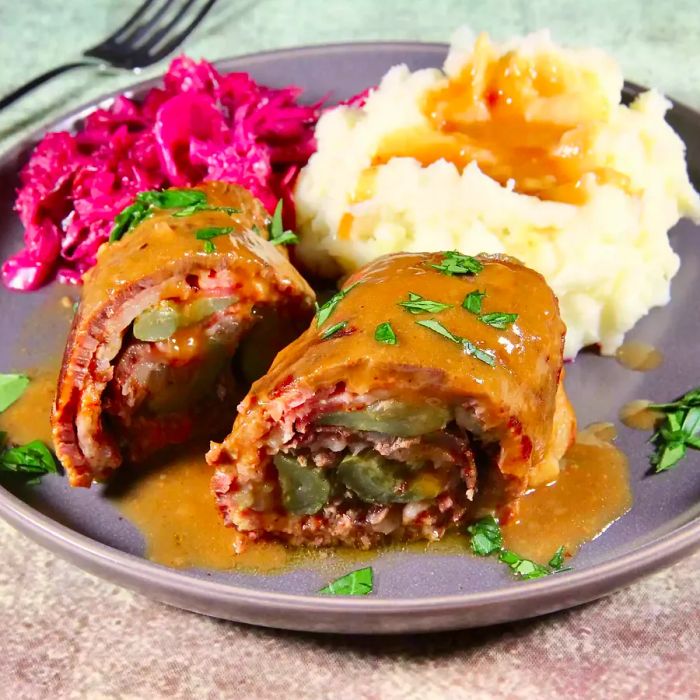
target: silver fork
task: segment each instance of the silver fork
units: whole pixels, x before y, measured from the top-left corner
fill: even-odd
[[[174,0],[146,0],[127,21],[105,40],[82,54],[86,59],[65,64],[39,75],[0,100],[0,110],[55,76],[76,68],[89,66],[103,68],[109,66],[120,69],[131,69],[142,68],[156,63],[176,49],[203,19],[217,0],[185,0],[181,2]]]

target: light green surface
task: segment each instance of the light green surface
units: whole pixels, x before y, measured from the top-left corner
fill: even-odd
[[[487,30],[500,39],[548,26],[558,41],[573,45],[595,45],[610,51],[620,62],[627,78],[651,86],[700,109],[700,6],[697,0],[683,0],[646,2],[630,0],[607,1],[505,0],[485,2],[454,0],[220,0],[183,48],[192,56],[214,59],[288,46],[358,40],[399,40],[448,41],[453,28],[466,23],[476,30]],[[41,72],[78,57],[81,51],[95,44],[126,19],[141,0],[20,0],[0,0],[0,95]],[[163,72],[165,62],[145,70],[139,78],[128,72],[106,75],[88,68],[58,77],[32,95],[0,113],[0,147],[6,147],[24,131],[65,110],[111,90]]]

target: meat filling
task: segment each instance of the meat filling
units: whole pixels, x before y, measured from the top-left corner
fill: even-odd
[[[301,429],[269,456],[265,480],[241,483],[225,497],[233,512],[238,514],[248,530],[256,526],[268,530],[274,520],[276,532],[294,542],[298,536],[308,539],[310,531],[317,529],[326,542],[351,542],[357,546],[373,546],[388,536],[399,539],[425,538],[438,540],[447,528],[461,521],[474,495],[476,484],[476,466],[471,436],[453,420],[450,411],[439,405],[407,405],[394,400],[380,400],[361,410],[327,412],[299,422]]]

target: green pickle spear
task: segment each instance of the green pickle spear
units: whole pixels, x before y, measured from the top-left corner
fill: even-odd
[[[399,437],[414,437],[440,430],[448,423],[451,417],[450,411],[443,405],[425,404],[409,404],[390,399],[373,403],[364,410],[356,411],[327,413],[319,417],[315,422],[320,425],[332,425],[345,427],[356,430],[373,431]]]
[[[326,503],[330,494],[330,483],[320,468],[302,466],[294,457],[279,453],[274,458],[274,464],[277,469],[282,495],[283,504],[287,512],[297,515],[305,514],[309,515],[318,512]]]

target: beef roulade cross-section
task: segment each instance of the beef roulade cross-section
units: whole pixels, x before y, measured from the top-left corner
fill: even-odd
[[[52,416],[53,438],[57,454],[74,486],[89,486],[94,479],[105,480],[123,461],[136,462],[167,446],[198,436],[212,438],[225,434],[235,413],[235,407],[253,379],[263,374],[277,351],[306,327],[313,313],[314,293],[290,263],[285,252],[267,240],[268,217],[261,203],[240,186],[212,181],[194,189],[146,193],[124,216],[138,217],[134,227],[119,238],[101,247],[95,267],[85,275],[83,293],[67,343]]]
[[[367,548],[392,540],[439,539],[446,530],[476,517],[487,502],[505,519],[515,511],[518,499],[533,482],[555,478],[559,459],[570,443],[575,429],[573,413],[561,386],[564,330],[555,296],[540,275],[510,258],[498,256],[468,256],[450,252],[425,254],[404,253],[381,258],[354,274],[334,297],[321,307],[308,330],[277,356],[268,374],[255,383],[241,405],[231,433],[221,444],[214,444],[206,458],[216,469],[212,483],[223,517],[236,531],[236,546],[242,550],[250,540],[278,539],[296,545],[319,546],[341,544]],[[476,506],[474,496],[480,488],[486,497]]]

